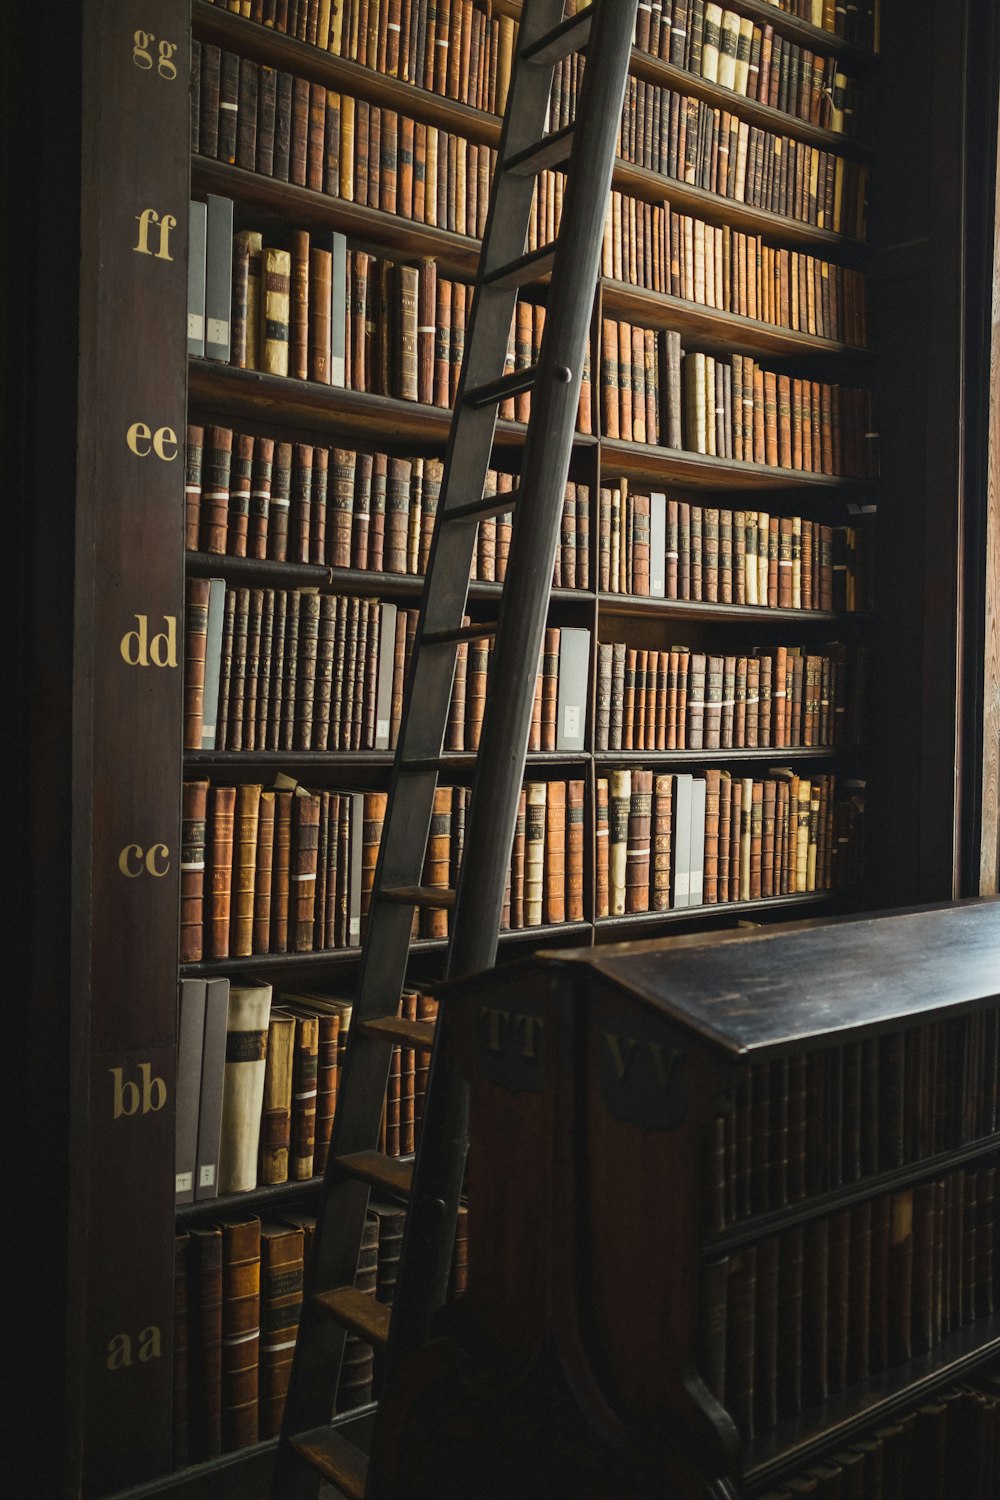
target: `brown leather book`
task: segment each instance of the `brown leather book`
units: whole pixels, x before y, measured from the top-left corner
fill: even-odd
[[[728,1256],[727,1309],[726,1313],[725,1404],[732,1416],[744,1441],[752,1440],[755,1430],[754,1418],[755,1396],[754,1385],[757,1246],[750,1245]]]
[[[194,1227],[189,1231],[188,1288],[189,1350],[188,1375],[188,1424],[189,1456],[194,1463],[216,1456],[222,1451],[221,1434],[222,1304],[223,1298],[222,1263],[222,1232],[217,1226]]]
[[[232,928],[230,952],[234,957],[249,956],[252,951],[253,916],[259,810],[262,787],[258,784],[239,786],[237,793],[234,835],[232,893]]]
[[[292,950],[298,952],[312,951],[315,921],[315,889],[317,872],[320,799],[315,795],[297,793],[293,799],[293,824],[292,855],[289,874],[290,884],[290,922],[292,926]]]
[[[203,950],[204,893],[206,861],[206,816],[209,785],[207,781],[185,781],[183,785],[181,839],[180,928],[179,956],[182,963],[201,961]]]
[[[260,1219],[253,1217],[240,1221],[222,1221],[222,1354],[221,1387],[222,1450],[226,1453],[258,1442],[259,1409],[258,1404],[260,1296]]]
[[[265,953],[269,951],[270,938],[275,826],[275,792],[265,790],[261,795],[258,820],[258,834],[253,912],[253,937],[252,944],[254,953]]]
[[[566,916],[566,784],[563,780],[548,783],[546,791],[544,839],[544,920],[549,923],[565,921]]]
[[[263,1185],[285,1182],[289,1179],[289,1151],[290,1147],[295,1039],[295,1017],[280,1009],[272,1008],[269,1019],[260,1131],[260,1156],[258,1170],[258,1182]]]
[[[387,804],[387,794],[382,792],[366,792],[364,796],[361,865],[361,913],[362,935],[365,931],[374,887],[375,871]]]
[[[174,1241],[172,1403],[172,1457],[175,1468],[185,1467],[191,1462],[189,1438],[189,1371],[190,1349],[189,1312],[189,1235],[185,1232],[175,1235]]]
[[[230,923],[234,827],[237,791],[235,787],[211,787],[208,794],[208,821],[207,836],[209,852],[211,887],[211,923],[209,933],[209,957],[214,958],[230,957]]]
[[[205,432],[201,498],[201,551],[224,555],[227,549],[228,523],[233,442],[233,433],[230,429],[210,425]]]
[[[205,431],[203,426],[188,424],[186,431],[185,466],[185,549],[198,551],[202,492],[202,473]]]
[[[518,929],[526,926],[525,901],[527,812],[527,790],[522,788],[519,797],[514,836],[512,844],[511,865],[510,923],[511,929]]]
[[[625,912],[630,913],[647,911],[649,907],[650,861],[650,843],[652,808],[653,774],[650,770],[636,770],[632,772],[629,800],[625,865]]]
[[[345,1411],[371,1400],[374,1358],[372,1347],[353,1334],[349,1334],[346,1342],[337,1395],[336,1406],[338,1411]],[[368,1213],[365,1222],[355,1281],[356,1288],[374,1297],[377,1285],[378,1243],[379,1222],[377,1216]]]
[[[221,66],[221,50],[216,46],[206,42],[201,44],[199,91],[199,125],[197,150],[205,157],[218,158],[220,114]],[[231,111],[223,111],[227,116]]]
[[[452,824],[453,787],[439,787],[435,793],[431,827],[426,850],[422,883],[427,886],[444,888],[448,886]],[[442,938],[448,935],[448,910],[443,908],[421,908],[420,917],[420,936],[430,938]]]
[[[184,749],[200,749],[202,744],[202,731],[208,625],[208,610],[211,580],[190,578],[186,586],[184,695]]]
[[[264,1222],[260,1231],[260,1436],[263,1441],[279,1434],[282,1421],[301,1309],[304,1263],[304,1236],[301,1227]]]
[[[307,1181],[313,1176],[316,1127],[317,1085],[319,1034],[319,1018],[298,1014],[295,1018],[294,1065],[291,1118],[291,1139],[289,1163],[289,1179],[295,1181]]]
[[[218,107],[218,141],[216,155],[219,160],[232,165],[236,160],[238,124],[240,59],[235,53],[222,51],[220,61]]]

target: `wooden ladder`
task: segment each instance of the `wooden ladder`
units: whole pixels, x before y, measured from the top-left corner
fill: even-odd
[[[354,1500],[377,1495],[377,1474],[350,1435],[360,1422],[349,1414],[330,1425],[347,1330],[384,1351],[388,1369],[423,1337],[446,1295],[467,1146],[467,1098],[456,1069],[433,1055],[418,1152],[411,1166],[376,1150],[394,1042],[432,1048],[433,1024],[398,1019],[415,907],[453,908],[446,972],[449,977],[485,969],[494,962],[571,451],[638,0],[599,0],[563,20],[564,0],[525,0],[484,234],[365,937],[360,977],[276,1464],[273,1500],[315,1500],[323,1479]],[[420,885],[438,778],[449,766],[443,750],[459,643],[493,636],[494,651],[459,878],[455,891]],[[410,1201],[392,1312],[353,1285],[371,1188]],[[495,624],[463,625],[478,521],[509,510],[515,514],[506,579]],[[483,496],[500,402],[528,389],[532,396],[519,484],[512,493]],[[543,337],[537,365],[505,376],[503,371],[518,289],[551,272]],[[524,254],[537,176],[547,168],[566,168],[565,192],[558,238],[538,251]],[[574,124],[553,134],[545,131],[553,70],[563,58],[586,49],[587,59]]]

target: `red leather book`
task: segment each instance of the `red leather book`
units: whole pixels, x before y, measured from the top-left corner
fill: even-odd
[[[208,781],[186,781],[183,786],[181,846],[180,931],[180,959],[181,963],[201,961],[203,952],[203,937],[206,835],[206,821],[208,790]]]
[[[247,555],[257,560],[266,559],[268,546],[274,443],[271,438],[257,437],[253,439],[253,455],[251,471],[250,510],[247,537]]]
[[[203,447],[205,434],[202,426],[188,424],[186,432],[185,487],[185,547],[189,550],[198,550],[202,486]]]

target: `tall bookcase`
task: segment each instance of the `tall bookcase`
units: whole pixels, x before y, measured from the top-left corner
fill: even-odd
[[[947,28],[925,7],[883,1],[881,54],[877,59],[758,0],[732,0],[737,12],[843,61],[877,103],[872,149],[746,101],[636,50],[635,77],[733,108],[740,117],[871,165],[871,249],[620,162],[614,181],[620,192],[867,270],[875,358],[834,343],[605,279],[598,288],[593,337],[594,435],[578,439],[570,475],[591,488],[590,587],[553,592],[551,623],[587,626],[592,641],[587,749],[530,756],[527,776],[586,780],[585,920],[505,935],[503,956],[537,943],[583,943],[856,906],[945,898],[958,892],[961,795],[954,772],[964,720],[952,689],[962,658],[966,510],[959,431],[966,396],[961,291],[968,250],[958,129],[965,117],[969,27],[983,20],[972,1]],[[285,768],[307,785],[385,786],[390,754],[181,753],[184,581],[182,482],[184,422],[198,416],[272,436],[431,454],[443,451],[446,411],[184,358],[187,197],[215,192],[235,200],[238,222],[330,230],[405,262],[433,255],[443,273],[472,279],[476,241],[205,159],[188,164],[187,43],[194,37],[492,146],[499,137],[498,119],[274,32],[206,0],[150,0],[142,17],[116,3],[68,21],[53,44],[83,125],[80,163],[43,118],[11,181],[33,210],[25,234],[39,272],[10,318],[33,412],[76,411],[76,425],[52,437],[35,414],[16,448],[21,495],[76,493],[75,509],[23,507],[22,614],[29,627],[18,700],[32,733],[24,762],[24,844],[38,853],[25,884],[24,929],[30,936],[28,1066],[15,1082],[19,1119],[52,1158],[56,1219],[38,1254],[43,1365],[66,1367],[66,1445],[38,1461],[69,1468],[69,1488],[97,1497],[149,1480],[150,1492],[216,1493],[266,1482],[267,1449],[227,1456],[214,1472],[169,1475],[173,1095],[180,786],[185,774],[223,781],[266,781]],[[868,781],[865,888],[622,918],[594,919],[594,793],[608,766],[765,768],[798,762]],[[746,352],[775,368],[877,388],[883,474],[875,487],[617,441],[600,433],[601,318],[679,331],[686,350]],[[821,642],[835,636],[868,646],[869,728],[864,752],[715,751],[594,755],[596,646],[609,639],[662,648],[680,640],[723,653],[765,644]],[[624,475],[632,488],[841,522],[851,504],[877,505],[873,617],[609,596],[597,589],[598,494]],[[186,556],[187,575],[416,601],[418,579]],[[357,950],[208,963],[190,970],[349,986]],[[17,18],[23,107],[47,75],[25,18]],[[81,222],[80,272],[44,184],[53,184]],[[415,975],[432,980],[443,942],[414,944]],[[498,585],[473,584],[469,614],[485,620]],[[514,469],[520,429],[501,423]],[[518,0],[493,0],[493,14],[517,17]],[[80,327],[78,369],[63,331]],[[241,1194],[241,1208],[283,1199]],[[147,642],[162,635],[158,667]]]

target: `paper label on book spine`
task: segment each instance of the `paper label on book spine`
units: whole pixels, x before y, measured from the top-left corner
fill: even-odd
[[[188,326],[187,330],[189,339],[201,340],[203,338],[204,320],[202,314],[188,313]]]
[[[215,1186],[216,1176],[216,1169],[215,1164],[202,1165],[199,1173],[198,1184],[199,1188],[209,1188]]]
[[[564,710],[563,731],[566,738],[576,738],[580,731],[580,709],[578,705],[567,705]]]
[[[206,342],[213,344],[228,344],[230,335],[230,328],[229,321],[210,317],[206,320]]]
[[[383,738],[388,739],[389,731],[389,720],[380,718],[377,722],[377,736],[379,739]]]
[[[192,1171],[187,1171],[175,1174],[175,1191],[178,1195],[185,1192],[189,1192],[193,1191],[193,1185],[194,1175]]]
[[[342,388],[345,384],[345,361],[343,357],[337,356],[332,356],[330,365],[331,373],[331,384]]]

